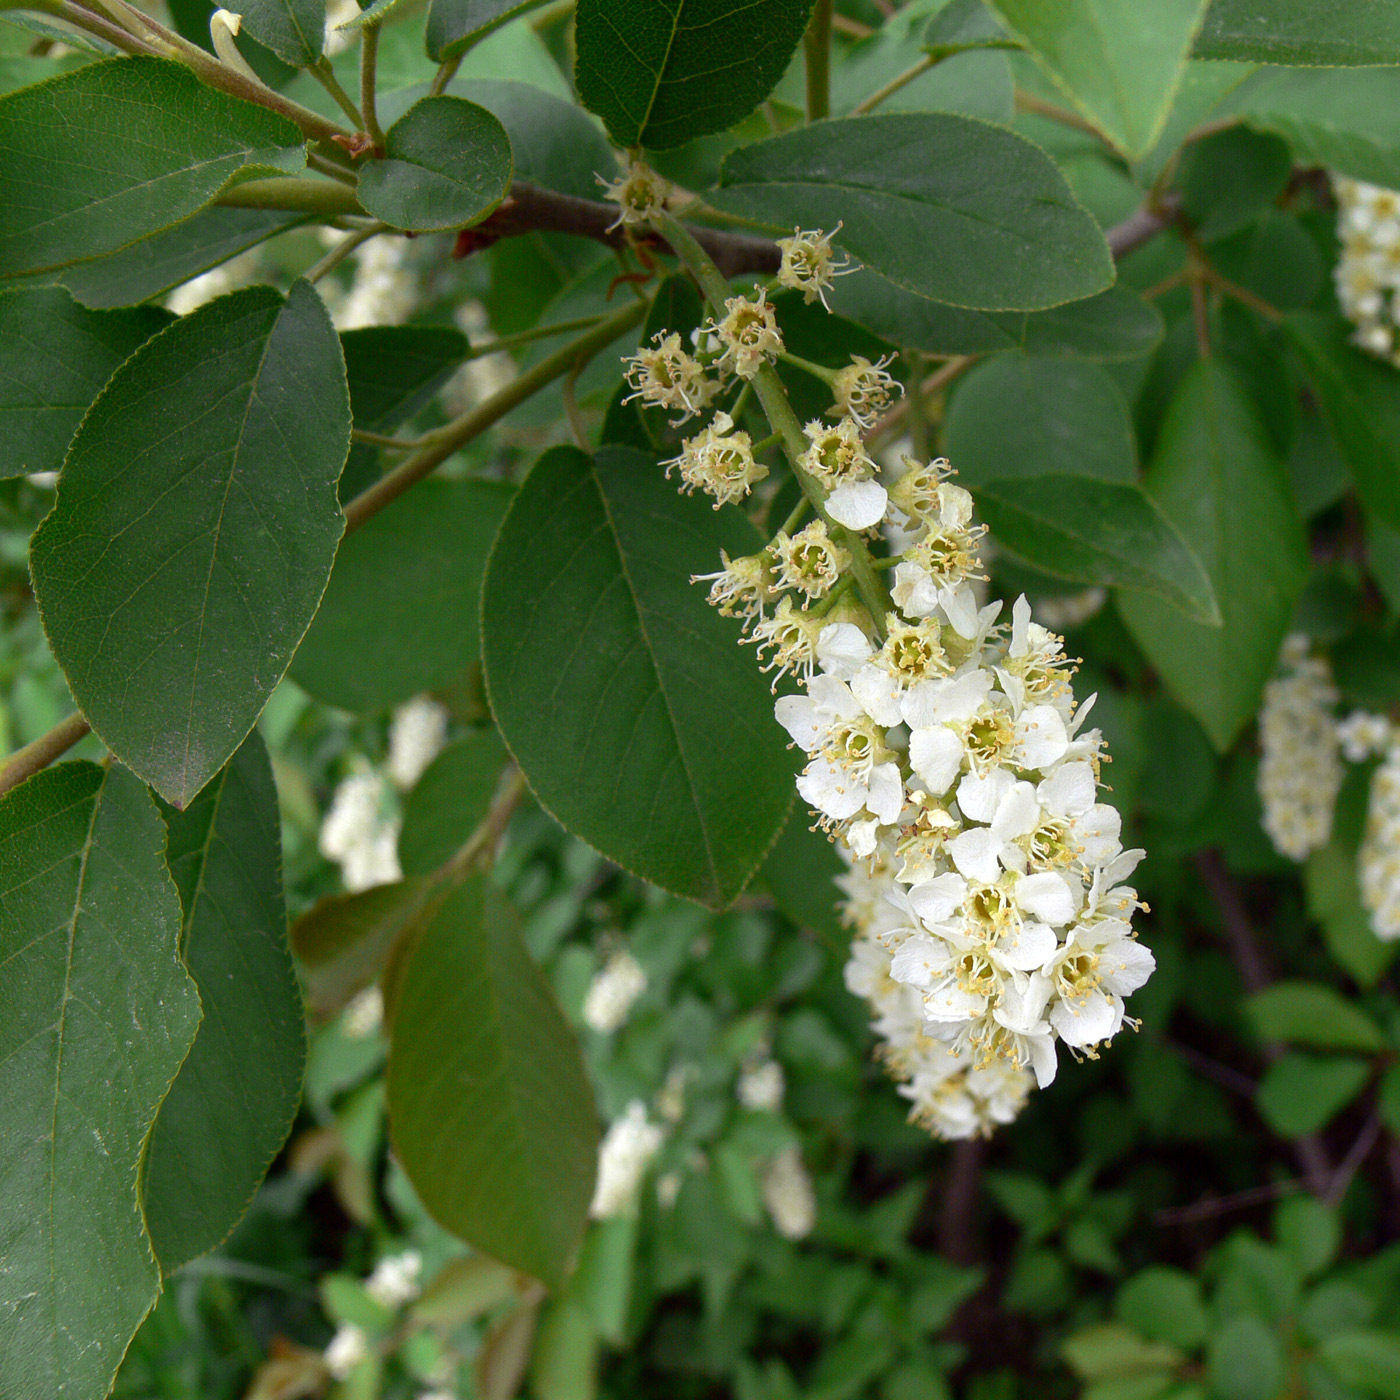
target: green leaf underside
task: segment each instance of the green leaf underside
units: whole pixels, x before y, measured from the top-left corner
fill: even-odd
[[[740,650],[735,625],[713,613],[687,576],[717,570],[721,548],[734,557],[759,548],[759,534],[735,511],[714,512],[698,500],[680,497],[651,459],[630,448],[608,447],[591,460],[575,448],[554,448],[538,460],[507,515],[488,565],[483,601],[483,654],[490,699],[501,733],[538,798],[561,823],[623,867],[667,889],[715,907],[730,903],[762,860],[786,817],[791,800],[791,772],[768,692],[749,654]]]
[[[321,0],[239,0],[243,29],[285,62],[295,67],[305,67],[315,62],[323,50],[325,25],[325,7]]]
[[[213,207],[203,210],[173,227],[140,240],[115,253],[65,269],[59,279],[80,303],[93,308],[126,307],[150,300],[275,235],[304,222],[307,216],[284,211]]]
[[[360,714],[387,707],[423,691],[440,687],[462,675],[480,655],[480,596],[487,556],[514,492],[505,482],[429,480],[419,483],[342,543],[324,600],[291,666],[292,678],[317,698]]]
[[[1301,981],[1280,981],[1249,997],[1245,1004],[1246,1015],[1261,1038],[1318,1048],[1375,1053],[1385,1048],[1385,1038],[1372,1020],[1337,990],[1324,984]]]
[[[1153,594],[1209,631],[1218,615],[1209,577],[1178,529],[1158,505],[1135,484],[1064,474],[997,479],[974,487],[980,509],[997,543],[1046,573],[1075,582],[1118,587]]]
[[[1197,57],[1304,66],[1362,66],[1400,64],[1400,12],[1388,4],[1359,4],[1354,0],[1268,0],[1212,0],[1193,51]]]
[[[357,194],[363,208],[393,227],[416,231],[446,230],[476,223],[498,206],[509,187],[513,170],[510,140],[498,119],[484,108],[461,98],[443,95],[423,98],[386,132],[386,158],[370,163],[361,173]]]
[[[581,103],[601,117],[618,146],[665,149],[733,126],[768,96],[782,75],[808,24],[812,0],[580,0],[576,13],[576,83]]]
[[[1072,103],[1125,153],[1134,158],[1149,150],[1161,131],[1183,73],[1188,53],[1207,0],[1157,0],[1145,7],[1132,0],[990,0],[994,8],[1027,45],[1046,72]]]
[[[1197,363],[1185,376],[1166,414],[1146,487],[1193,548],[1210,577],[1224,622],[1220,628],[1203,627],[1154,599],[1138,595],[1120,597],[1118,606],[1131,632],[1180,704],[1199,719],[1218,750],[1227,748],[1256,709],[1262,688],[1275,666],[1279,648],[1308,571],[1306,539],[1284,468],[1248,395],[1228,369],[1213,361]]]
[[[428,56],[438,63],[457,56],[503,25],[543,4],[545,0],[431,0],[427,22],[426,43]]]
[[[297,1109],[306,1050],[301,994],[290,953],[281,883],[280,817],[270,761],[256,728],[229,762],[183,813],[167,807],[163,813],[169,834],[167,859],[181,896],[185,963],[198,984],[205,1015],[195,1042],[161,1108],[150,1140],[143,1181],[147,1225],[165,1274],[220,1244],[238,1222],[291,1127]]]
[[[357,892],[324,897],[296,921],[291,930],[292,945],[307,974],[309,1006],[315,1016],[326,1017],[335,1013],[379,977],[405,928],[411,923],[435,888],[432,881],[408,879]]]
[[[71,437],[87,409],[119,363],[170,321],[170,314],[156,308],[137,308],[127,311],[92,311],[80,305],[61,287],[36,287],[0,292],[0,477],[60,469]]]
[[[1097,477],[1108,481],[1132,482],[1136,474],[1136,449],[1129,409],[1113,377],[1100,366],[1084,361],[1040,357],[1014,352],[988,360],[975,368],[959,386],[947,418],[947,453],[958,470],[960,484],[971,487],[992,480],[1059,473]]]
[[[402,831],[399,840],[399,858],[405,876],[429,875],[443,865],[466,841],[486,815],[499,782],[507,754],[496,730],[488,728],[469,734],[447,746],[422,775],[405,802]]]
[[[499,894],[478,875],[452,890],[422,931],[400,985],[386,1079],[393,1148],[424,1204],[439,1223],[488,1255],[556,1286],[561,1280],[582,1236],[594,1184],[598,1131],[592,1096],[577,1042],[519,935],[516,919]]]
[[[176,890],[164,866],[164,828],[146,789],[127,771],[83,762],[49,768],[0,800],[0,1122],[0,1316],[0,1393],[26,1400],[55,1396],[102,1400],[131,1337],[159,1294],[160,1279],[137,1201],[138,1168],[150,1124],[193,1039],[200,1019],[199,993],[179,960],[180,909]]]
[[[30,564],[45,632],[82,710],[105,743],[174,805],[183,808],[239,747],[284,671],[322,596],[343,524],[335,487],[349,443],[349,408],[339,344],[323,305],[309,284],[297,282],[286,301],[269,288],[252,288],[207,304],[150,341],[120,368],[89,411],[69,451],[54,507],[33,537]]]
[[[183,220],[204,206],[245,166],[274,163],[277,169],[292,170],[304,163],[301,133],[287,119],[203,85],[189,68],[173,61],[141,56],[102,61],[0,98],[0,267],[0,277],[40,271],[107,254]]]
[[[929,113],[862,117],[818,123],[733,151],[724,161],[720,186],[706,197],[717,207],[779,229],[844,225],[838,239],[858,260],[899,287],[952,306],[984,310],[1039,310],[1087,297],[1108,288],[1114,277],[1110,254],[1099,228],[1049,158],[1025,138],[986,122],[951,114]]]

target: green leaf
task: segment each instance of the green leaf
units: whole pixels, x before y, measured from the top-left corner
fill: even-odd
[[[1274,1234],[1277,1243],[1293,1263],[1302,1278],[1309,1278],[1322,1274],[1335,1262],[1342,1238],[1341,1222],[1336,1209],[1313,1196],[1305,1194],[1281,1201],[1275,1213]]]
[[[334,493],[349,441],[349,408],[339,344],[325,310],[310,284],[298,280],[286,300],[268,287],[252,288],[215,301],[170,326],[124,363],[97,399],[74,439],[60,479],[56,502],[31,542],[31,570],[46,634],[80,707],[104,742],[176,807],[184,807],[240,746],[282,675],[321,598],[343,524]]]
[[[505,519],[489,562],[483,598],[483,654],[492,708],[504,739],[539,800],[561,823],[619,864],[657,885],[718,908],[731,902],[765,857],[793,801],[791,771],[768,691],[750,655],[739,648],[736,627],[710,610],[688,576],[718,569],[721,548],[733,557],[758,550],[762,539],[737,511],[716,511],[675,491],[651,459],[629,448],[603,448],[594,459],[568,447],[550,450],[536,463]]]
[[[1079,111],[1129,157],[1138,157],[1150,150],[1166,120],[1207,0],[1156,0],[1146,12],[1132,0],[988,0],[1013,32],[1023,39],[1038,62]]]
[[[1050,160],[1039,148],[1012,132],[975,119],[948,113],[878,115],[816,123],[732,152],[724,160],[720,187],[706,196],[715,206],[777,229],[844,226],[837,238],[858,260],[899,287],[953,306],[987,310],[1038,310],[1087,297],[1110,286],[1114,275],[1109,251],[1096,223]]]
[[[1256,709],[1307,575],[1307,544],[1286,473],[1245,390],[1229,370],[1213,360],[1194,364],[1179,384],[1159,433],[1155,458],[1146,476],[1147,489],[1188,541],[1208,573],[1224,623],[1218,628],[1203,627],[1155,600],[1140,595],[1119,598],[1119,609],[1128,627],[1179,703],[1199,720],[1218,749],[1225,750]]]
[[[432,874],[460,848],[487,814],[507,756],[498,733],[487,727],[448,744],[422,775],[406,800],[398,849],[401,866],[407,876]]]
[[[1281,1338],[1264,1321],[1248,1313],[1241,1313],[1227,1321],[1211,1337],[1207,1351],[1207,1373],[1211,1395],[1219,1400],[1276,1400],[1287,1380],[1287,1365]]]
[[[581,1240],[594,1182],[599,1129],[578,1045],[501,896],[478,875],[452,890],[427,923],[403,975],[386,1076],[393,1148],[420,1198],[437,1222],[481,1251],[553,1285],[560,1283]]]
[[[1318,1131],[1359,1094],[1370,1076],[1370,1061],[1353,1057],[1308,1055],[1290,1050],[1268,1067],[1256,1090],[1255,1103],[1271,1129],[1284,1137],[1295,1138]]]
[[[1270,64],[1333,67],[1400,64],[1400,13],[1388,4],[1357,4],[1352,0],[1212,0],[1193,51],[1198,58],[1243,60]]]
[[[477,223],[498,206],[509,188],[513,169],[510,141],[500,121],[484,108],[458,97],[439,96],[423,98],[387,130],[385,159],[369,163],[359,176],[358,199],[368,212],[397,228],[418,231],[453,229]]]
[[[753,0],[737,7],[731,0],[580,0],[576,10],[576,84],[581,103],[601,117],[618,146],[666,149],[733,126],[757,107],[777,84],[802,37],[812,10],[811,0]]]
[[[1362,986],[1373,987],[1400,949],[1392,942],[1379,940],[1370,928],[1368,915],[1361,904],[1356,864],[1356,845],[1334,836],[1329,844],[1311,853],[1304,867],[1304,880],[1309,914],[1321,925],[1328,952]]]
[[[598,1330],[590,1314],[578,1301],[567,1295],[551,1302],[544,1312],[530,1358],[530,1393],[542,1400],[596,1400],[599,1347]]]
[[[302,224],[308,216],[284,211],[210,207],[164,231],[156,233],[107,256],[67,268],[59,278],[79,302],[93,308],[126,307],[154,299],[278,233]]]
[[[1400,1400],[1400,1337],[1392,1331],[1358,1329],[1335,1334],[1323,1339],[1317,1355],[1327,1370],[1344,1383],[1360,1387],[1383,1400]]]
[[[324,600],[292,664],[292,678],[320,700],[360,713],[381,709],[454,680],[470,667],[480,652],[480,596],[487,555],[513,493],[507,484],[499,482],[426,480],[404,494],[342,543]]]
[[[267,167],[288,172],[304,165],[301,132],[285,118],[207,87],[183,64],[153,57],[124,57],[97,63],[0,98],[0,185],[7,193],[0,205],[0,276],[40,271],[107,254],[183,220],[210,202],[235,176]]]
[[[940,61],[959,53],[982,48],[1016,48],[1021,47],[982,0],[951,0],[932,16],[923,36],[922,45],[931,56]]]
[[[596,1221],[589,1228],[580,1255],[578,1267],[571,1284],[571,1290],[591,1315],[601,1335],[617,1348],[625,1345],[640,1223],[635,1215],[624,1215]]]
[[[1134,1275],[1120,1289],[1114,1306],[1118,1317],[1142,1337],[1168,1343],[1188,1352],[1199,1346],[1207,1334],[1209,1319],[1202,1297],[1201,1285],[1197,1279],[1179,1269],[1165,1266],[1151,1266]]]
[[[180,905],[163,860],[165,832],[145,787],[123,768],[71,762],[42,772],[0,800],[0,1061],[0,1158],[5,1164],[5,1189],[0,1207],[5,1266],[0,1275],[0,1392],[18,1397],[61,1396],[91,1400],[106,1396],[128,1342],[160,1292],[160,1278],[137,1200],[138,1169],[152,1120],[193,1039],[200,1020],[199,993],[179,959]]]
[[[1174,1347],[1158,1342],[1148,1341],[1127,1328],[1115,1323],[1107,1322],[1093,1325],[1070,1336],[1061,1346],[1061,1352],[1066,1362],[1079,1378],[1085,1380],[1127,1376],[1179,1365],[1183,1359]]]
[[[242,29],[288,64],[298,68],[308,67],[320,57],[324,43],[326,11],[322,0],[240,0]]]
[[[160,1110],[149,1144],[143,1181],[147,1225],[164,1274],[217,1246],[237,1224],[291,1127],[299,1101],[306,1048],[302,999],[287,940],[287,915],[281,887],[280,815],[271,767],[261,736],[255,731],[183,814],[166,807],[167,858],[183,908],[182,954],[199,990],[205,1016],[193,1045]]]
[[[137,308],[127,311],[91,311],[77,304],[62,287],[36,287],[0,292],[0,477],[59,469],[77,424],[112,373],[135,349],[169,322],[169,314],[156,308]]]
[[[1136,475],[1136,452],[1132,421],[1121,391],[1108,371],[1093,363],[1012,353],[991,358],[973,369],[957,390],[946,423],[946,450],[964,486],[973,487],[995,480],[1057,473],[1088,476],[1116,482],[1132,482]]]
[[[1293,162],[1288,144],[1278,136],[1255,132],[1243,127],[1232,127],[1193,142],[1184,149],[1177,179],[1184,207],[1201,242],[1211,242],[1245,228],[1274,205],[1288,183]]]
[[[431,881],[408,879],[357,892],[324,897],[296,920],[291,930],[291,943],[306,973],[309,1007],[314,1016],[323,1019],[338,1012],[356,995],[378,979],[403,934],[424,906],[434,887]]]
[[[828,944],[840,948],[850,937],[842,928],[836,906],[842,895],[834,880],[847,869],[825,834],[810,829],[812,820],[804,805],[799,804],[792,813],[764,863],[759,877],[770,890],[779,909],[798,926],[816,931]]]
[[[1151,497],[1134,484],[1061,474],[1003,478],[974,487],[980,511],[998,544],[1044,572],[1078,583],[1114,586],[1154,595],[1154,604],[1196,627],[1211,630],[1219,626],[1219,605],[1210,580],[1183,534]]]
[[[545,0],[432,0],[428,16],[426,38],[428,57],[439,63],[457,57],[501,26],[539,7]]]
[[[1247,998],[1244,1003],[1245,1013],[1261,1039],[1281,1041],[1313,1048],[1357,1051],[1364,1053],[1378,1052],[1385,1047],[1385,1038],[1371,1018],[1335,989],[1322,983],[1299,981],[1280,981]]]
[[[1393,369],[1354,349],[1349,342],[1350,327],[1338,318],[1303,314],[1288,317],[1284,331],[1302,361],[1320,399],[1332,433],[1368,511],[1392,528],[1400,529],[1400,380]]]
[[[1155,348],[1162,338],[1164,329],[1161,314],[1154,305],[1124,286],[1117,285],[1090,298],[1022,316],[1007,312],[1001,319],[1010,324],[1019,319],[1024,346],[1029,353],[1072,355],[1091,360],[1114,361],[1138,358]]]
[[[1276,132],[1289,141],[1300,164],[1319,164],[1343,174],[1393,187],[1400,186],[1400,68],[1372,68],[1359,71],[1281,69],[1261,72],[1240,88],[1228,105],[1252,125]]]

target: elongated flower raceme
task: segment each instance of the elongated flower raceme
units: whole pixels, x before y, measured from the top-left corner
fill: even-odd
[[[1365,833],[1360,852],[1358,870],[1362,901],[1369,914],[1370,926],[1377,937],[1389,941],[1400,938],[1400,740],[1393,740],[1372,777]]]
[[[1397,344],[1397,324],[1400,320],[1400,306],[1396,294],[1400,287],[1400,192],[1338,175],[1332,181],[1338,207],[1338,239],[1342,249],[1334,273],[1339,308],[1356,327],[1353,339],[1360,347],[1400,365],[1400,348]]]

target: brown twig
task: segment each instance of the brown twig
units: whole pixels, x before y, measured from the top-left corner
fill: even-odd
[[[4,794],[57,759],[90,732],[88,721],[79,713],[75,712],[34,741],[15,752],[0,770],[0,795]]]
[[[950,1155],[938,1214],[937,1235],[939,1252],[953,1263],[966,1266],[976,1263],[978,1256],[975,1228],[975,1211],[987,1146],[986,1139],[973,1138],[954,1142]]]
[[[1121,260],[1178,219],[1180,212],[1180,202],[1178,196],[1170,195],[1156,202],[1150,202],[1121,222],[1106,230],[1105,237],[1115,260]]]

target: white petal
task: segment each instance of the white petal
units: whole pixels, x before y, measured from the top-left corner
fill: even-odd
[[[939,591],[930,574],[915,563],[907,561],[896,565],[891,595],[896,605],[905,616],[912,619],[927,617],[935,611],[939,602]]]
[[[940,795],[947,791],[961,769],[964,753],[961,741],[953,731],[941,725],[931,728],[913,730],[909,743],[909,761],[914,772],[927,786],[931,794]]]
[[[894,677],[882,668],[866,663],[850,679],[851,691],[869,716],[887,728],[902,723],[901,702],[902,692]]]
[[[853,816],[865,806],[865,786],[853,782],[845,771],[824,759],[815,759],[798,779],[796,785],[799,793],[810,806],[838,821]]]
[[[944,974],[950,962],[950,951],[947,944],[926,934],[916,933],[906,940],[895,953],[890,963],[890,976],[899,983],[925,989]]]
[[[1057,1060],[1053,1037],[1046,1035],[1031,1038],[1029,1044],[1032,1068],[1039,1088],[1046,1089],[1054,1080],[1057,1069]]]
[[[1076,826],[1076,833],[1084,849],[1082,860],[1092,866],[1104,864],[1115,856],[1121,837],[1121,816],[1117,809],[1108,804],[1095,804]]]
[[[1023,781],[1013,783],[999,802],[991,827],[1001,840],[1009,841],[1034,831],[1040,822],[1041,810],[1032,785]]]
[[[1082,815],[1094,804],[1096,789],[1092,767],[1088,762],[1076,761],[1062,764],[1038,786],[1037,793],[1040,803],[1052,814],[1059,817],[1073,817]]]
[[[972,719],[984,705],[993,683],[992,673],[978,668],[952,680],[928,680],[915,685],[906,693],[903,708],[905,722],[915,728],[951,722],[965,722]]]
[[[815,752],[819,748],[827,728],[827,724],[818,717],[817,708],[811,699],[803,695],[788,695],[779,698],[775,705],[775,717],[795,742],[807,753]]]
[[[1140,988],[1149,978],[1155,969],[1155,959],[1151,951],[1135,939],[1127,939],[1105,950],[1100,965],[1104,983],[1113,993],[1124,996]]]
[[[966,774],[959,783],[957,791],[958,805],[964,816],[974,821],[990,824],[995,816],[1000,802],[1015,782],[1013,774],[1005,768],[996,767],[983,776],[973,773]]]
[[[937,924],[949,919],[961,903],[966,891],[966,880],[951,871],[911,888],[908,894],[909,904],[921,920],[928,924]]]
[[[969,583],[964,582],[953,587],[946,587],[940,590],[938,600],[949,622],[960,637],[970,640],[975,639],[977,633],[978,611],[975,592]]]
[[[890,825],[897,821],[904,803],[903,783],[898,764],[885,763],[872,768],[868,784],[867,809],[878,817],[882,824]]]
[[[817,639],[817,657],[822,670],[843,680],[849,680],[859,666],[873,654],[872,644],[860,628],[850,623],[832,623],[823,628]]]
[[[1064,1042],[1074,1048],[1093,1045],[1111,1038],[1122,1025],[1122,1004],[1096,992],[1075,999],[1060,1001],[1050,1012],[1051,1024]]]
[[[1013,627],[1009,655],[1015,659],[1026,655],[1028,643],[1028,631],[1031,618],[1031,608],[1026,596],[1022,593],[1013,605]]]
[[[875,526],[881,521],[886,511],[888,496],[885,488],[875,480],[842,483],[830,494],[825,503],[827,513],[839,523],[851,529],[860,530]]]
[[[965,1021],[981,1015],[986,1010],[986,996],[965,991],[954,981],[950,980],[925,995],[925,1012],[931,1018],[941,1021]]]
[[[1052,990],[1052,983],[1048,977],[1040,973],[1032,973],[1021,988],[1008,984],[1005,988],[994,1018],[1008,1029],[1019,1034],[1042,1034],[1046,1032],[1042,1018]]]
[[[1015,885],[1015,902],[1023,912],[1052,925],[1065,925],[1074,915],[1074,902],[1069,886],[1061,876],[1053,872],[1044,872],[1022,877]]]
[[[822,710],[833,716],[848,720],[857,719],[861,713],[860,707],[845,682],[832,675],[819,673],[813,676],[808,684],[808,693],[813,702]]]
[[[1032,769],[1045,769],[1065,755],[1069,742],[1064,719],[1052,705],[1036,705],[1023,712],[1018,727],[1020,734],[1020,755],[1025,766]]]
[[[998,857],[1001,843],[988,828],[979,827],[964,831],[948,843],[948,850],[959,872],[968,878],[987,884],[995,883],[1001,873]]]
[[[1031,971],[1042,967],[1054,957],[1059,945],[1055,931],[1044,923],[1034,922],[1024,924],[1012,934],[1003,935],[997,946],[997,952],[1004,965],[1016,971]]]
[[[872,818],[865,821],[853,823],[847,830],[847,840],[853,854],[858,858],[863,859],[873,854],[876,847],[879,823],[878,819]]]

